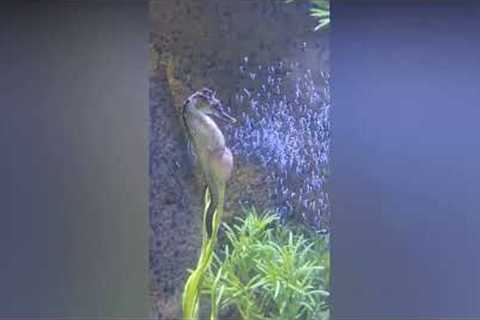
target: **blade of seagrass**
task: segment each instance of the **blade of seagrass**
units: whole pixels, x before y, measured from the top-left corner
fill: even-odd
[[[185,320],[197,320],[201,287],[204,276],[211,262],[217,238],[217,235],[223,213],[224,195],[224,185],[220,190],[218,205],[214,213],[212,224],[212,234],[209,239],[207,234],[206,219],[207,212],[211,201],[211,196],[208,188],[206,188],[204,202],[205,203],[203,220],[204,224],[202,229],[203,237],[202,245],[200,255],[195,270],[191,273],[186,282],[182,298],[183,314]],[[216,308],[212,308],[210,319],[215,320],[216,318]]]

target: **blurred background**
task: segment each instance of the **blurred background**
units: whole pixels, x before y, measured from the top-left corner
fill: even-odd
[[[148,179],[148,125],[148,6],[141,2],[64,2],[3,2],[0,11],[0,69],[0,230],[0,319],[58,319],[73,318],[92,319],[145,318],[148,314]]]

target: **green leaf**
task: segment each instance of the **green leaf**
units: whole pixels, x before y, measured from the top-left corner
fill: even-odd
[[[326,19],[322,21],[313,29],[316,31],[321,29],[329,25],[330,21],[330,19]]]
[[[211,308],[216,311],[233,305],[245,319],[257,320],[288,319],[318,319],[320,310],[329,306],[324,303],[328,293],[327,281],[329,257],[329,253],[327,249],[328,238],[318,238],[314,236],[304,236],[302,232],[298,233],[279,225],[267,229],[268,224],[275,219],[271,213],[264,212],[257,216],[255,209],[249,209],[244,218],[231,225],[224,225],[226,237],[229,244],[224,246],[221,250],[212,255],[215,263],[205,277],[203,293],[209,290],[214,290],[212,303],[217,304]]]
[[[280,283],[277,279],[275,286],[274,299],[277,299],[278,295],[280,291]]]

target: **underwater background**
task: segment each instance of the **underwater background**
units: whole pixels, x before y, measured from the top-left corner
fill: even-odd
[[[271,210],[284,223],[294,221],[319,234],[329,234],[330,207],[326,185],[328,174],[328,157],[330,144],[329,29],[314,31],[317,21],[308,15],[311,4],[307,1],[288,3],[281,1],[228,1],[212,0],[200,1],[184,0],[180,1],[151,1],[150,6],[151,27],[150,130],[150,221],[151,225],[150,250],[153,296],[161,319],[167,319],[178,313],[179,300],[188,270],[195,264],[201,241],[201,224],[202,198],[205,184],[199,167],[188,150],[181,114],[181,109],[186,98],[201,87],[208,87],[217,91],[217,97],[225,104],[227,112],[238,120],[235,124],[218,123],[233,154],[235,164],[232,178],[227,183],[225,202],[224,222],[229,222],[246,208],[253,206],[259,210]]]

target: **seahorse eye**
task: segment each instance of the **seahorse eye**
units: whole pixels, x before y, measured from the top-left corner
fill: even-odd
[[[208,88],[203,88],[202,91],[202,93],[208,97],[212,97],[216,94],[215,93],[212,89]]]

